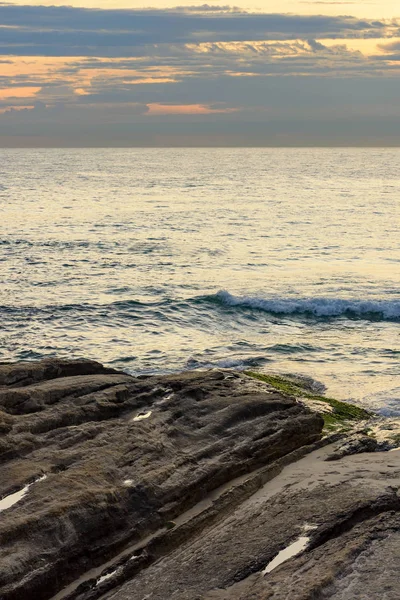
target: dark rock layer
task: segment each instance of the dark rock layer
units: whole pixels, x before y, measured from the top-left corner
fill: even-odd
[[[0,513],[0,596],[2,600],[46,600],[88,569],[113,557],[124,547],[165,526],[171,530],[161,553],[178,546],[199,531],[197,526],[183,534],[175,533],[173,520],[217,488],[240,476],[253,472],[319,439],[323,424],[322,419],[290,398],[244,376],[221,371],[194,372],[149,378],[134,378],[91,361],[49,361],[0,366],[0,497],[4,497],[33,482],[24,498]],[[146,593],[139,591],[143,596],[122,594],[121,598],[142,598]],[[169,598],[166,587],[156,598]],[[232,568],[238,575],[242,567],[237,562]],[[194,591],[198,594],[209,590],[209,585]],[[143,565],[152,559],[144,552]],[[197,597],[177,594],[176,598]],[[219,517],[214,509],[213,523]],[[218,562],[218,554],[209,558]],[[45,474],[48,478],[37,482]]]

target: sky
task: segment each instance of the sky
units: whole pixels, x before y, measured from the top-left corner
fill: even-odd
[[[0,147],[72,146],[400,146],[400,5],[398,1],[305,0],[237,1],[234,5],[191,1],[188,5],[175,6],[167,0],[151,0],[151,6],[136,0],[94,0],[36,1],[19,0],[0,4]]]

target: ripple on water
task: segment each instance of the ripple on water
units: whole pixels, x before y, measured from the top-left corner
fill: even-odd
[[[398,176],[398,151],[374,149],[318,150],[255,149],[177,150],[163,149],[41,150],[39,162],[37,150],[3,151],[1,164],[2,208],[1,263],[2,267],[0,361],[29,360],[54,355],[72,358],[85,356],[136,374],[170,372],[239,360],[246,366],[260,366],[269,361],[276,372],[300,372],[324,381],[333,397],[361,399],[379,388],[373,382],[380,380],[386,388],[397,386],[398,332],[400,318],[399,273],[397,267],[400,180]]]

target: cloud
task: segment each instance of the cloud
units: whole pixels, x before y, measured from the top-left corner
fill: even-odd
[[[32,87],[28,86],[24,87],[15,87],[11,86],[4,89],[0,89],[0,100],[11,99],[24,98],[25,101],[28,98],[32,98],[42,89],[39,87]]]
[[[204,4],[199,6],[198,5],[188,6],[179,6],[168,9],[165,9],[170,12],[174,12],[205,13],[245,13],[249,12],[239,7],[227,5],[212,5]]]
[[[386,53],[391,53],[400,50],[400,41],[396,39],[396,41],[388,43],[380,44],[378,44],[379,49]]]
[[[150,103],[148,106],[148,115],[188,115],[192,116],[222,114],[230,114],[240,109],[237,108],[227,108],[223,106],[212,106],[204,104],[172,104]]]
[[[340,0],[334,1],[326,0],[304,0],[300,2],[301,4],[316,5],[357,5],[360,3],[356,1]],[[369,4],[377,4],[373,2],[371,2],[373,3],[369,2]]]
[[[398,23],[342,17],[247,13],[229,5],[173,8],[165,10],[108,10],[47,6],[0,5],[0,61],[3,65],[0,77],[0,145],[15,139],[35,139],[37,143],[76,145],[141,145],[195,143],[240,143],[240,139],[267,144],[305,140],[309,130],[310,139],[361,139],[380,131],[391,138],[400,117],[398,70],[395,56],[400,54],[395,36],[399,30]],[[365,45],[375,38],[376,55],[369,57],[351,46],[356,39]]]
[[[340,17],[315,15],[301,16],[287,14],[243,13],[225,6],[213,7],[205,5],[196,9],[192,7],[169,10],[112,10],[46,6],[22,6],[3,4],[0,8],[0,53],[4,55],[45,56],[134,56],[142,54],[141,48],[149,45],[218,42],[307,39],[320,37],[327,39],[369,37],[382,37],[387,34],[388,24],[382,21],[370,21],[347,16]]]
[[[382,43],[377,45],[377,47],[383,54],[373,56],[371,58],[377,61],[383,61],[391,63],[400,61],[400,40],[398,40],[388,43]]]

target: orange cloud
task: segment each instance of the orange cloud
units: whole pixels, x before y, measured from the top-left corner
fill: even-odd
[[[15,98],[30,98],[36,95],[41,89],[41,87],[12,87],[14,88],[0,89],[0,100]]]
[[[8,107],[4,108],[0,108],[0,114],[8,114],[17,113],[23,111],[35,109],[33,105],[26,105],[28,106]]]
[[[78,88],[74,90],[74,93],[79,96],[85,96],[90,95],[90,92],[82,88]]]
[[[169,83],[173,83],[177,80],[171,78],[165,77],[142,77],[138,79],[126,80],[122,81],[123,84],[131,85],[150,84]]]
[[[207,105],[200,104],[180,105],[165,105],[158,103],[152,103],[147,105],[149,109],[146,115],[205,115],[237,112],[237,109],[231,108],[213,108]]]
[[[30,76],[34,75],[47,75],[51,73],[55,74],[57,70],[73,62],[71,59],[66,59],[63,57],[58,58],[38,57],[11,57],[9,62],[1,64],[1,76],[7,76],[26,75]],[[74,61],[79,60],[78,58],[74,58]]]
[[[96,91],[96,85],[101,85],[106,80],[109,84],[115,80],[118,84],[127,85],[174,83],[182,74],[181,70],[172,66],[140,66],[141,59],[129,58],[132,67],[120,68],[120,62],[126,59],[98,59],[88,62],[87,57],[66,58],[62,57],[14,57],[1,64],[1,76],[9,78],[10,84],[15,86],[0,91],[0,99],[30,97],[39,91],[42,82],[46,83],[51,82],[54,86],[48,90],[47,98],[57,86],[69,86],[77,96],[89,95]],[[22,79],[34,81],[38,88],[23,88],[19,83]],[[110,62],[114,67],[110,66]]]

